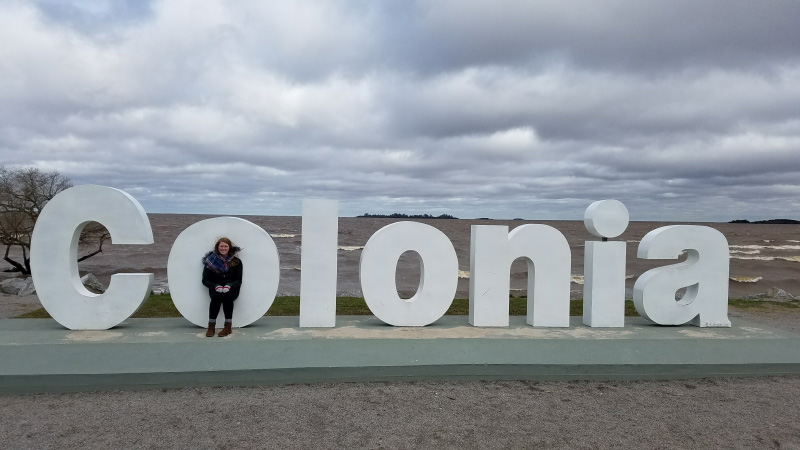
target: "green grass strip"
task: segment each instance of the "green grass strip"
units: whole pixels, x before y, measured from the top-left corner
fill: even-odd
[[[150,295],[137,312],[130,317],[137,318],[157,318],[180,317],[181,315],[175,307],[169,294]],[[287,296],[283,297],[276,297],[266,316],[299,316],[300,304],[300,298],[296,296]],[[372,315],[363,298],[355,297],[337,297],[336,315]],[[469,299],[455,299],[448,310],[446,315],[467,315],[469,311]],[[510,297],[510,314],[515,316],[526,315],[527,306],[525,298]],[[18,318],[48,318],[52,317],[42,307],[34,311],[18,316]],[[583,300],[572,300],[570,304],[570,316],[582,316]],[[637,316],[634,306],[632,301],[626,301],[625,316]]]
[[[175,307],[169,294],[150,295],[132,318],[157,318],[178,317],[182,316]],[[266,316],[299,316],[300,304],[300,298],[296,296],[276,297]],[[363,298],[353,297],[337,297],[336,315],[372,315]],[[729,302],[730,306],[741,308],[761,308],[769,306],[783,307],[788,309],[800,308],[800,300],[784,301],[752,300],[737,299]],[[510,315],[517,316],[525,316],[527,309],[527,298],[510,297]],[[469,311],[469,299],[455,299],[448,310],[446,315],[467,315]],[[570,316],[581,316],[583,312],[583,300],[571,300],[570,305]],[[49,314],[42,308],[19,316],[17,318],[50,318]],[[625,301],[625,316],[639,316],[636,312],[632,301]]]
[[[753,309],[771,307],[781,307],[789,309],[800,308],[800,300],[779,301],[763,300],[741,299],[729,300],[729,305],[739,308],[755,308]]]

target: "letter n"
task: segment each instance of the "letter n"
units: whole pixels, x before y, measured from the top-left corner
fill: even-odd
[[[555,327],[568,327],[569,323],[571,252],[566,239],[557,229],[546,225],[530,224],[519,226],[509,233],[506,226],[475,225],[471,227],[470,278],[470,293],[469,322],[475,326],[509,326],[510,267],[514,260],[524,258],[528,266],[527,323],[534,326]]]

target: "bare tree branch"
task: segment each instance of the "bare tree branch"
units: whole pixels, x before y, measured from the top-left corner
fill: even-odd
[[[22,272],[24,273],[25,268],[19,263],[15,261],[9,257],[9,252],[11,247],[12,246],[8,245],[6,247],[6,251],[3,259],[13,266],[14,270],[12,271]]]
[[[82,240],[86,236],[89,241],[89,236],[93,236],[97,241],[98,248],[93,252],[83,256],[76,261],[80,262],[90,258],[102,252],[102,248],[103,244],[106,240],[110,238],[110,234],[106,231],[105,233],[91,230],[87,233],[86,227],[81,236]],[[100,224],[92,222],[94,223],[88,225],[96,224],[98,226],[102,227]]]
[[[73,186],[71,181],[56,171],[44,172],[36,168],[28,168],[10,169],[0,166],[0,245],[6,245],[6,251],[3,259],[25,275],[30,274],[30,264],[29,253],[31,236],[37,219],[48,202],[60,192]],[[81,257],[80,262],[102,252],[102,245],[109,237],[108,231],[100,224],[94,222],[87,225],[82,232],[79,242],[80,247],[87,248],[97,247],[98,249]],[[18,246],[23,257],[21,262],[10,256],[10,249]]]

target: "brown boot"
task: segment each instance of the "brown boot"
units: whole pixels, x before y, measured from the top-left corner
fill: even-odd
[[[224,327],[219,333],[218,336],[220,337],[224,337],[230,335],[232,332],[231,326],[231,322],[225,322]]]
[[[206,333],[206,337],[213,337],[215,333],[215,323],[211,323],[211,321],[208,325],[208,328]]]

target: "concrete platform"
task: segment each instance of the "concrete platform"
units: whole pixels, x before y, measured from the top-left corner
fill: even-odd
[[[616,329],[583,327],[580,317],[573,317],[571,328],[534,328],[524,324],[524,317],[513,317],[509,328],[480,328],[469,326],[466,316],[446,316],[431,326],[420,328],[387,326],[372,316],[338,316],[335,329],[298,329],[298,317],[266,317],[226,338],[206,338],[203,330],[182,319],[130,319],[108,331],[68,331],[51,319],[0,319],[0,394],[208,386],[357,381],[416,380],[533,379],[537,380],[660,379],[729,376],[783,375],[800,373],[800,335],[737,319],[731,328],[666,327],[653,325],[641,318],[628,318],[625,327]]]

